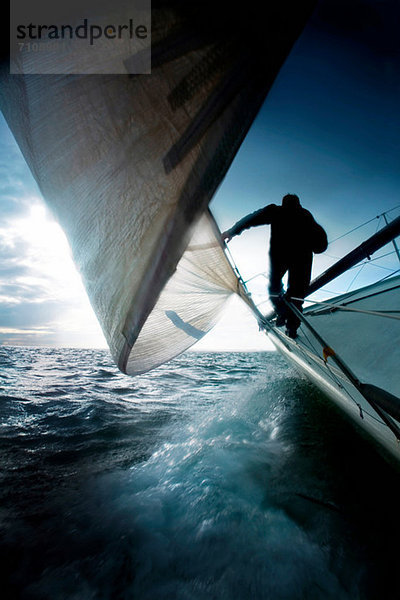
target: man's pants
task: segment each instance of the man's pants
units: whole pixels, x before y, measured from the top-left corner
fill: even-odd
[[[268,289],[271,301],[278,316],[285,319],[288,330],[296,331],[300,324],[300,320],[286,305],[282,298],[283,292],[282,278],[288,271],[288,288],[285,295],[286,299],[290,301],[301,311],[304,297],[308,288],[311,279],[312,257],[312,252],[295,255],[288,258],[281,255],[270,254],[270,264],[269,285]],[[298,297],[300,300],[293,299]]]

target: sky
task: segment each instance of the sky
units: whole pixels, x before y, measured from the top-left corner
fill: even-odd
[[[330,241],[387,210],[400,206],[400,36],[399,3],[394,0],[324,0],[318,7],[290,54],[233,163],[211,204],[211,209],[223,231],[243,216],[269,203],[279,203],[285,193],[297,193],[304,207],[309,209],[326,230]],[[0,344],[47,345],[102,347],[106,344],[72,260],[65,236],[46,208],[39,191],[3,118],[0,123]],[[199,349],[230,350],[269,349],[269,344],[246,307],[233,300],[218,325],[195,346]],[[231,241],[229,247],[245,280],[250,279],[249,288],[260,308],[267,309],[266,276],[267,268],[268,227],[259,227],[246,232]],[[316,295],[317,299],[348,290],[350,285],[363,285],[399,267],[393,254],[351,271]],[[375,231],[379,222],[375,219],[353,235],[331,243],[326,253],[315,257],[313,272],[315,276]],[[392,218],[400,214],[398,207],[387,215]],[[386,247],[379,255],[393,251],[393,247]]]

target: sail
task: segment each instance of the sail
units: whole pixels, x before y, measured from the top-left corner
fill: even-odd
[[[156,304],[148,318],[129,354],[126,367],[126,372],[133,375],[147,371],[163,363],[174,355],[178,355],[204,336],[214,325],[227,299],[234,293],[245,295],[236,275],[227,259],[221,244],[216,238],[217,228],[211,214],[207,211],[201,218],[194,231],[188,246],[177,266],[176,270],[165,286]]]
[[[301,31],[313,5],[314,1],[270,3],[265,6],[262,19],[256,17],[257,7],[246,10],[226,2],[184,2],[156,1],[152,8],[152,75],[8,75],[8,65],[3,66],[0,100],[2,110],[47,203],[65,231],[90,300],[115,360],[122,371],[140,372],[177,354],[212,325],[223,301],[234,287],[231,271],[216,240],[215,231],[205,214],[208,204],[230,165],[286,56]],[[215,303],[210,302],[208,322],[202,317],[200,286],[205,294],[214,291]],[[188,300],[190,285],[198,301]],[[214,240],[213,249],[200,249]],[[220,278],[219,269],[226,270]]]
[[[327,306],[322,302],[306,309],[304,313],[309,321],[323,338],[341,357],[347,363],[360,381],[373,384],[400,398],[400,383],[398,375],[398,353],[394,350],[400,347],[400,324],[398,310],[398,302],[400,286],[400,276],[395,276],[334,298],[326,302]],[[300,340],[308,347],[312,336],[307,332],[308,339],[303,340],[300,334]]]

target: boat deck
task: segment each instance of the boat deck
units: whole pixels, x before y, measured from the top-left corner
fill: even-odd
[[[400,398],[399,356],[400,348],[400,313],[399,309],[400,287],[400,275],[342,296],[326,303],[316,304],[304,311],[304,315],[330,348],[334,350],[362,383],[372,384]],[[400,443],[367,401],[329,357],[325,363],[321,343],[303,323],[295,340],[288,338],[284,333],[284,329],[275,327],[267,332],[275,346],[310,379],[332,399],[362,428],[393,456],[400,462]]]

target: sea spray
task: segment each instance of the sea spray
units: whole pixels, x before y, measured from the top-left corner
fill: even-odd
[[[319,393],[274,353],[187,354],[147,375],[131,379],[116,371],[106,351],[1,348],[0,450],[1,454],[1,531],[0,560],[4,597],[67,599],[219,599],[375,598],[383,582],[395,593],[397,585],[385,547],[397,534],[394,518],[398,501],[395,475]]]

